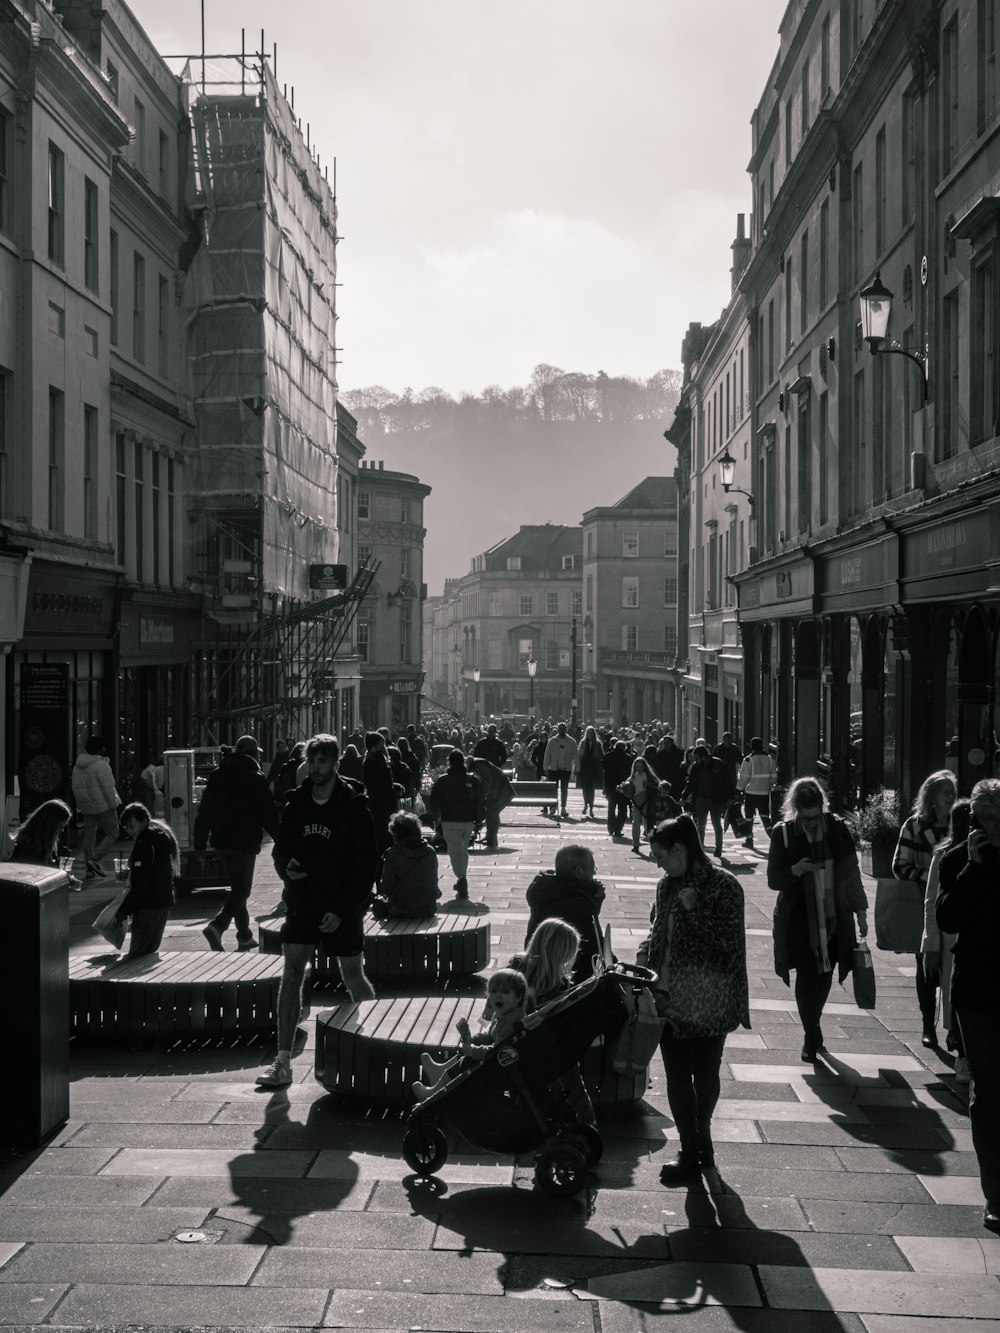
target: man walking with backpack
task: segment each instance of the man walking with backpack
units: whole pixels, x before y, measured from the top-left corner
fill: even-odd
[[[723,833],[722,815],[733,793],[733,787],[729,771],[723,761],[711,755],[706,744],[697,744],[693,752],[693,761],[684,791],[684,798],[693,802],[695,819],[700,839],[704,845],[707,821],[710,817],[715,835],[715,856],[721,858]]]

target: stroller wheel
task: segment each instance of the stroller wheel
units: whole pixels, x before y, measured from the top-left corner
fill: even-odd
[[[423,1176],[431,1176],[447,1161],[448,1149],[446,1136],[438,1126],[418,1122],[407,1129],[402,1142],[402,1150],[405,1161],[416,1174]]]
[[[585,1157],[588,1166],[594,1166],[601,1160],[604,1150],[604,1141],[596,1126],[584,1123],[579,1123],[572,1128],[572,1139],[581,1141],[579,1145]]]
[[[556,1143],[543,1150],[539,1155],[536,1166],[535,1177],[538,1184],[545,1192],[555,1197],[568,1197],[579,1192],[585,1185],[587,1174],[587,1161],[582,1151],[568,1143]]]

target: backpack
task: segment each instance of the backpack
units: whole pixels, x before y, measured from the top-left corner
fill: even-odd
[[[729,799],[730,793],[730,785],[729,776],[725,766],[720,759],[711,758],[705,761],[708,765],[708,779],[707,783],[709,799],[715,803],[722,803]]]
[[[615,1073],[624,1078],[635,1078],[645,1076],[652,1058],[658,1048],[666,1020],[658,1015],[652,994],[649,987],[627,984],[621,990],[627,1013],[626,1020],[616,1036],[610,1042],[610,1064]]]
[[[664,820],[675,818],[681,812],[681,808],[668,791],[669,783],[661,782],[651,803],[650,820],[654,827]]]

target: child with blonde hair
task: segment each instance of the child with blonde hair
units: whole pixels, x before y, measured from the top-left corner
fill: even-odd
[[[575,928],[559,918],[551,918],[540,923],[527,941],[524,953],[515,956],[509,965],[523,974],[527,985],[529,1013],[571,987],[573,971],[581,941],[580,934]]]
[[[443,1080],[449,1080],[468,1066],[467,1061],[484,1058],[489,1049],[511,1036],[524,1016],[527,990],[524,975],[511,968],[499,969],[489,978],[487,992],[487,1008],[492,1018],[486,1031],[473,1035],[467,1021],[463,1018],[456,1024],[462,1039],[461,1053],[444,1062],[436,1062],[428,1052],[421,1056],[421,1069],[425,1080],[412,1083],[412,1091],[419,1102],[436,1090]]]

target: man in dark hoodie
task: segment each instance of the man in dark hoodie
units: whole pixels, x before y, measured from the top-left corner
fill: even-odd
[[[338,776],[339,744],[333,735],[321,734],[312,737],[306,746],[307,777],[289,796],[283,811],[273,850],[274,865],[285,884],[286,916],[281,930],[283,971],[278,1000],[277,1059],[255,1080],[260,1087],[279,1088],[292,1083],[291,1056],[302,1007],[302,989],[306,968],[318,946],[336,959],[345,986],[353,1001],[376,998],[363,966],[363,919],[371,897],[378,864],[374,823],[362,784]]]
[[[252,932],[247,905],[252,887],[256,856],[260,851],[263,832],[275,838],[278,830],[278,815],[274,797],[258,762],[258,747],[255,739],[248,735],[239,738],[233,751],[224,755],[217,769],[210,774],[195,820],[192,840],[196,851],[204,851],[210,840],[225,868],[229,882],[229,891],[220,911],[202,930],[211,948],[218,951],[223,949],[222,937],[231,924],[235,923],[238,950],[256,949],[257,941]]]
[[[558,918],[574,927],[580,935],[581,941],[572,977],[573,983],[577,984],[593,975],[593,958],[602,951],[603,938],[599,921],[600,910],[605,897],[604,885],[595,878],[595,861],[592,851],[587,846],[570,844],[560,847],[556,853],[553,871],[541,871],[528,887],[526,897],[530,912],[525,938],[525,945],[537,927],[545,920]]]

